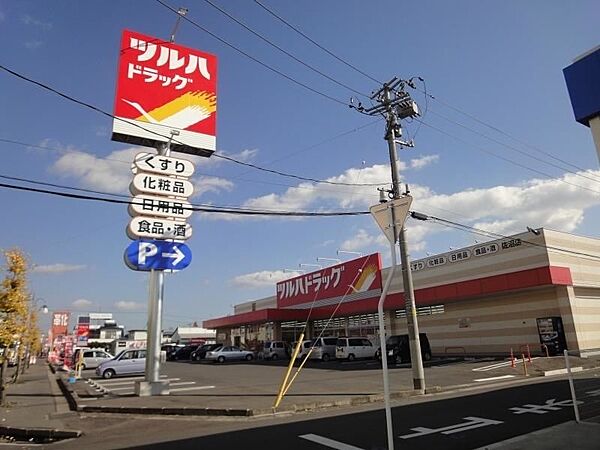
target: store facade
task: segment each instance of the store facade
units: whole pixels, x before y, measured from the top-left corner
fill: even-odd
[[[600,240],[544,229],[540,229],[426,258],[411,262],[420,331],[427,333],[434,354],[501,355],[523,352],[528,346],[534,354],[545,350],[540,343],[546,343],[550,353],[560,352],[563,348],[584,353],[600,348]],[[236,305],[233,315],[208,320],[203,323],[204,328],[216,329],[217,341],[257,348],[266,340],[283,340],[292,343],[305,328],[308,338],[323,336],[364,336],[376,341],[378,334],[377,303],[389,268],[382,268],[380,254],[373,254],[276,283],[274,296]],[[406,333],[406,318],[401,271],[397,270],[384,306],[385,332],[390,335]]]

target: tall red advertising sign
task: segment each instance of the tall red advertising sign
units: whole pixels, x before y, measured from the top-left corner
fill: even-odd
[[[155,147],[172,139],[171,150],[208,157],[216,150],[217,58],[213,55],[125,29],[122,35],[114,113],[112,140],[150,147]]]
[[[381,274],[381,260],[379,252],[362,257],[277,283],[277,308],[282,308],[301,305],[310,305],[314,303],[315,307],[328,305],[327,300],[335,302],[344,297],[357,300],[370,297],[379,293],[382,287]]]
[[[55,339],[59,336],[66,336],[68,333],[69,312],[53,312],[51,332],[54,339]]]

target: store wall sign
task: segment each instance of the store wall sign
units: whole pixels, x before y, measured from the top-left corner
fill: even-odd
[[[411,270],[415,272],[430,268],[438,267],[446,264],[447,263],[457,263],[471,259],[471,257],[478,257],[491,255],[503,250],[513,249],[522,245],[522,240],[517,238],[510,239],[477,246],[469,249],[465,249],[442,255],[437,255],[433,257],[415,261],[411,263]]]
[[[297,277],[279,282],[276,286],[278,307],[302,304],[324,299],[381,289],[381,258],[379,252],[363,257],[345,262]]]
[[[209,157],[216,148],[217,73],[217,57],[211,54],[129,30],[123,30],[119,60],[112,140],[150,147],[156,147],[174,137],[170,150]]]

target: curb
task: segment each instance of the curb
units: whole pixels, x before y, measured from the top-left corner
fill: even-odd
[[[4,426],[0,426],[0,435],[9,436],[20,439],[53,439],[60,440],[80,437],[83,432],[76,430],[63,430],[43,428],[23,428]]]
[[[193,416],[216,416],[239,417],[250,417],[254,415],[254,410],[248,409],[217,408],[169,407],[129,407],[121,406],[117,407],[113,406],[93,406],[85,405],[83,406],[77,406],[77,412],[98,413],[138,414],[147,415],[170,415]]]

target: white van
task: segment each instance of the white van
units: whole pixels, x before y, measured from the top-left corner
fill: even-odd
[[[368,339],[359,337],[342,337],[337,339],[336,356],[337,359],[346,359],[349,361],[360,358],[374,358],[378,348],[372,344]]]
[[[298,360],[302,360],[307,355],[309,350],[310,350],[312,344],[312,340],[303,340],[302,343],[301,347],[296,358]],[[298,343],[294,342],[291,349],[293,354],[294,351]]]

